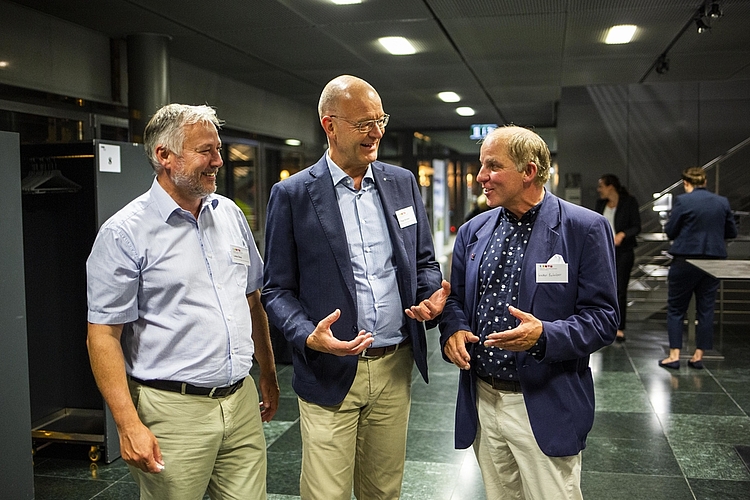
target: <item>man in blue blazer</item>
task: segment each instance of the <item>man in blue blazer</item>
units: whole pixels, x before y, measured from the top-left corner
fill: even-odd
[[[314,165],[273,186],[268,207],[263,301],[270,320],[293,346],[293,389],[298,393],[303,451],[300,493],[302,499],[349,500],[353,491],[357,498],[399,499],[404,466],[412,368],[415,363],[427,382],[426,337],[422,321],[432,320],[441,312],[450,289],[435,259],[429,224],[415,179],[409,170],[376,161],[379,142],[389,118],[375,89],[359,78],[343,75],[334,79],[322,91],[318,112],[330,146],[326,154]]]
[[[594,390],[588,355],[613,342],[619,321],[612,231],[605,217],[559,199],[543,188],[550,175],[550,153],[544,141],[531,130],[511,126],[495,129],[482,144],[480,156],[481,167],[477,178],[491,207],[500,207],[477,216],[459,229],[454,248],[451,277],[451,290],[440,324],[444,357],[461,368],[455,427],[456,448],[473,446],[481,469],[488,499],[507,498],[543,499],[558,498],[582,498],[580,488],[581,452],[594,419]]]
[[[667,325],[670,349],[669,356],[658,363],[664,368],[679,369],[683,334],[683,323],[692,294],[696,296],[696,348],[688,364],[689,368],[702,369],[703,352],[712,348],[715,298],[720,281],[689,263],[685,259],[726,259],[727,253],[725,239],[735,238],[738,234],[733,215],[727,198],[707,191],[705,172],[699,167],[691,167],[682,172],[685,194],[677,197],[664,231],[672,242],[669,252],[673,257],[668,276],[668,292]]]

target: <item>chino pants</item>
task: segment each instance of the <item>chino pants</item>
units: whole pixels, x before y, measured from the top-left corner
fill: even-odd
[[[494,389],[483,381],[477,380],[479,427],[474,444],[474,449],[481,471],[486,492],[487,500],[583,500],[580,486],[581,464],[581,454],[565,457],[549,457],[541,451],[533,434],[522,394]]]
[[[259,398],[253,378],[248,376],[239,390],[230,396],[215,399],[205,396],[187,395],[152,388],[130,381],[130,390],[140,418],[156,437],[161,450],[165,466],[164,470],[156,474],[147,473],[133,466],[128,467],[140,488],[141,500],[201,500],[207,491],[212,500],[266,499],[266,448],[259,408]]]
[[[359,358],[356,376],[351,388],[342,403],[333,407],[317,405],[299,398],[300,422],[303,450],[300,492],[301,500],[351,500],[352,490],[358,500],[397,500],[400,495],[405,460],[407,427],[410,409],[410,396],[413,355],[411,346],[407,346],[374,359]]]

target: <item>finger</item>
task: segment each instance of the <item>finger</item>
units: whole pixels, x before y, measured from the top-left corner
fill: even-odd
[[[445,280],[443,280],[441,284],[441,287],[446,297],[449,295],[450,295],[451,287],[449,282]]]
[[[325,328],[329,328],[333,323],[339,319],[341,313],[340,309],[336,309],[330,314],[324,318],[319,322],[319,325]]]

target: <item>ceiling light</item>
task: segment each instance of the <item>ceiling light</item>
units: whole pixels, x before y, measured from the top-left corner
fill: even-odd
[[[9,62],[7,61],[0,61],[0,68],[5,68],[9,67]]]
[[[695,19],[697,30],[699,34],[710,32],[711,28],[711,26],[707,24],[700,18]]]
[[[381,45],[393,55],[408,55],[416,53],[416,49],[412,45],[406,38],[398,36],[394,36],[392,37],[383,37],[378,39]]]
[[[362,0],[331,0],[331,2],[337,5],[343,5],[358,4],[362,2]]]
[[[469,107],[458,107],[457,109],[456,107],[456,112],[461,116],[472,116],[475,114],[475,110],[473,108]]]
[[[618,25],[610,27],[604,43],[611,44],[622,44],[629,43],[632,39],[636,31],[637,27],[636,25]]]
[[[710,7],[707,11],[707,16],[713,19],[717,19],[721,17],[723,14],[718,1],[713,1],[710,6]]]
[[[285,140],[285,144],[291,146],[297,146],[301,145],[301,141],[297,139],[293,139],[291,138]]]
[[[457,93],[450,91],[444,91],[446,92],[442,92],[438,93],[438,97],[444,102],[451,103],[460,101],[460,97]]]

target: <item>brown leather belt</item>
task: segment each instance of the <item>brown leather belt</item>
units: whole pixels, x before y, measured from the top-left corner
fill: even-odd
[[[514,392],[522,392],[521,387],[519,382],[515,381],[506,380],[490,376],[485,376],[477,375],[478,378],[491,386],[493,389],[498,390]]]
[[[206,396],[213,398],[217,398],[226,397],[232,394],[242,387],[244,380],[241,380],[229,386],[208,388],[195,386],[187,383],[168,380],[143,380],[131,377],[132,380],[140,384],[157,389],[191,395]]]
[[[372,347],[365,349],[361,354],[360,352],[360,357],[367,359],[377,358],[411,344],[411,340],[412,339],[408,338],[401,342],[401,343],[383,347]]]

